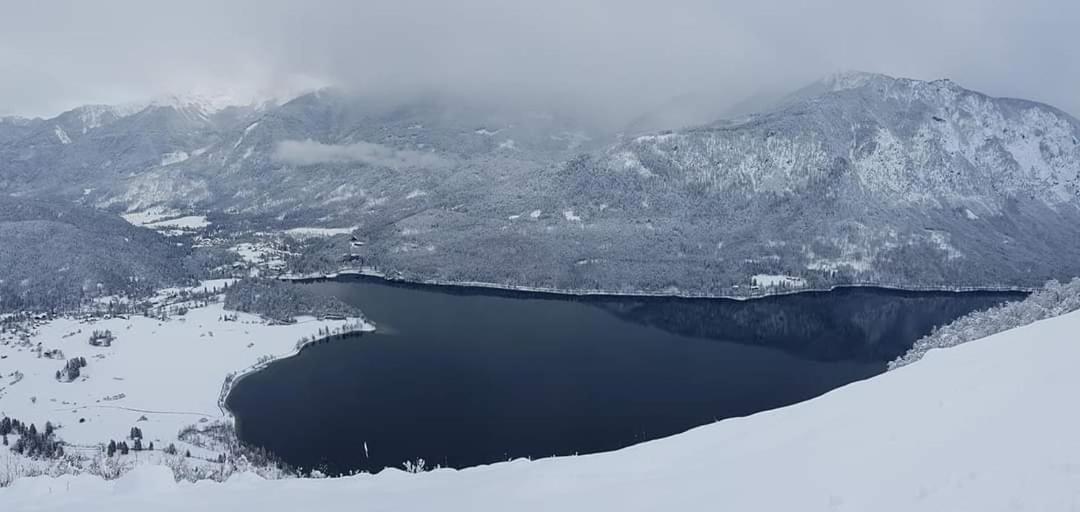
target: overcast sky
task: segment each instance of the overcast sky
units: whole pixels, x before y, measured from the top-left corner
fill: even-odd
[[[855,69],[926,79],[946,77],[983,92],[1041,100],[1080,115],[1080,2],[1073,0],[782,0],[596,0],[499,1],[495,0],[237,0],[233,1],[75,0],[4,1],[0,23],[0,114],[51,115],[80,104],[135,101],[167,93],[283,94],[324,83],[365,90],[447,89],[452,91],[573,98],[610,111],[636,111],[685,92],[714,94],[718,102],[735,102],[762,89],[794,89],[833,71]]]

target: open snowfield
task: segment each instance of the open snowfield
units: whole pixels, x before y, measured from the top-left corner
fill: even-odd
[[[169,236],[179,235],[204,229],[211,224],[204,215],[184,215],[181,211],[165,208],[155,207],[140,211],[124,213],[120,216],[130,224],[155,230]]]
[[[121,214],[121,217],[126,221],[134,225],[144,227],[151,225],[158,222],[162,222],[168,219],[182,217],[183,213],[177,210],[160,207],[155,207],[139,211],[134,211]]]
[[[349,234],[356,230],[356,226],[351,227],[333,228],[307,227],[299,227],[286,230],[283,232],[296,238],[328,237],[344,234]]]
[[[189,215],[176,218],[163,220],[144,225],[146,227],[157,230],[168,229],[184,229],[193,230],[208,227],[210,223],[205,216],[199,215]]]
[[[359,320],[334,321],[303,317],[292,325],[272,325],[255,315],[226,311],[219,299],[203,307],[192,307],[184,316],[173,315],[167,320],[138,316],[83,321],[75,318],[59,318],[38,326],[28,345],[6,337],[0,347],[0,414],[42,426],[47,420],[58,426],[57,435],[69,444],[88,447],[124,438],[134,425],[143,431],[145,440],[162,447],[176,441],[177,433],[184,426],[226,419],[217,402],[227,375],[250,368],[262,360],[284,356],[294,352],[301,337],[314,337],[321,328],[337,329]],[[56,380],[56,374],[68,359],[82,356],[89,363],[72,383]],[[110,330],[116,338],[109,347],[90,346],[88,339],[94,331]],[[40,343],[44,351],[60,349],[64,359],[41,358],[33,347]],[[223,281],[204,283],[204,290],[222,286]],[[13,383],[15,371],[23,376]]]
[[[1080,312],[1074,312],[945,350],[931,351],[922,361],[793,406],[698,428],[682,434],[605,454],[513,462],[458,471],[443,470],[414,475],[394,470],[337,479],[262,480],[251,475],[236,475],[225,483],[174,483],[170,471],[146,465],[114,482],[86,475],[21,479],[0,494],[0,510],[70,510],[77,507],[120,512],[154,510],[260,510],[264,512],[306,510],[628,510],[913,511],[1078,510],[1080,503],[1080,417],[1073,395],[1080,386],[1080,373],[1074,368],[1080,357]]]

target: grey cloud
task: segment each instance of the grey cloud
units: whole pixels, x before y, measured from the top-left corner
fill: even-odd
[[[0,33],[0,113],[48,114],[85,102],[109,102],[163,92],[225,89],[266,92],[289,90],[294,83],[327,82],[365,91],[443,90],[512,100],[572,102],[613,117],[628,117],[686,92],[716,104],[731,104],[765,90],[792,89],[835,70],[856,69],[924,79],[951,78],[965,86],[995,95],[1009,95],[1041,100],[1080,114],[1080,59],[1076,59],[1075,27],[1080,25],[1080,2],[1069,0],[906,0],[759,0],[755,2],[714,0],[526,0],[511,2],[499,0],[259,0],[160,2],[137,0],[56,0],[48,2],[7,2]]]
[[[410,150],[403,150],[368,142],[359,142],[341,145],[326,144],[308,139],[301,141],[293,140],[278,142],[273,155],[275,160],[292,165],[303,166],[334,163],[359,163],[396,169],[444,167],[450,163],[446,160],[433,154]]]

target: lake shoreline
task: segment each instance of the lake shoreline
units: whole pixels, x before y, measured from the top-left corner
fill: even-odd
[[[228,374],[222,384],[218,399],[218,407],[222,414],[235,429],[236,416],[227,406],[228,396],[239,382],[244,378],[264,369],[275,362],[299,355],[306,348],[326,340],[358,336],[377,331],[375,323],[363,318],[350,318],[349,320],[357,320],[356,327],[350,328],[321,337],[311,339],[305,342],[298,342],[293,350],[284,354],[276,354],[266,360]]]
[[[950,287],[944,286],[902,286],[874,283],[839,284],[821,288],[806,288],[772,291],[751,295],[731,295],[641,291],[635,292],[625,292],[606,290],[563,289],[559,288],[520,286],[475,281],[419,280],[406,279],[368,268],[342,270],[326,274],[285,274],[277,276],[279,280],[302,283],[319,282],[351,277],[376,278],[391,284],[418,286],[430,286],[488,293],[492,290],[522,294],[533,294],[544,296],[611,298],[639,298],[731,300],[740,302],[801,294],[819,294],[852,289],[873,289],[893,292],[958,294],[963,293],[1006,293],[1029,294],[1040,287],[1008,286],[995,287],[989,286]]]

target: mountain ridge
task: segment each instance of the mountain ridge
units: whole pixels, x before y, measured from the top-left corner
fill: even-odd
[[[212,212],[216,227],[273,230],[315,226],[357,226],[354,235],[365,244],[358,254],[342,236],[313,249],[312,261],[296,271],[329,271],[345,253],[381,270],[420,280],[504,283],[509,286],[736,295],[749,293],[755,274],[799,278],[773,281],[816,288],[850,283],[923,286],[1033,286],[1051,278],[1080,274],[1080,265],[1067,257],[1080,249],[1080,122],[1067,113],[1037,102],[986,96],[946,80],[922,81],[869,73],[846,73],[830,77],[792,93],[764,114],[630,137],[595,129],[572,113],[513,111],[446,98],[392,105],[326,88],[262,110],[226,109],[205,117],[163,108],[136,114],[64,141],[45,124],[36,131],[43,147],[0,141],[0,164],[14,167],[0,183],[0,191],[28,194],[57,189],[76,201],[122,212],[161,206]],[[283,150],[308,152],[291,159]]]

